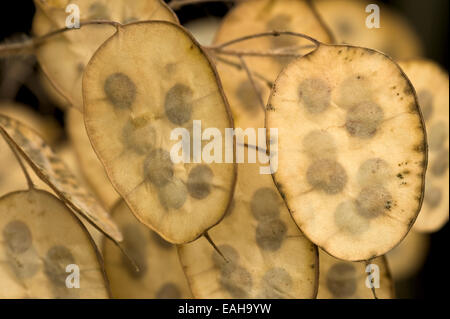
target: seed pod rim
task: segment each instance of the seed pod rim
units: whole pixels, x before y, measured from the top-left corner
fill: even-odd
[[[277,90],[278,79],[284,75],[291,64],[301,59],[308,58],[323,46],[327,47],[344,48],[352,48],[365,50],[372,53],[380,54],[394,64],[394,65],[400,73],[401,77],[405,79],[407,83],[411,88],[415,103],[415,109],[419,115],[424,138],[423,143],[423,171],[419,204],[415,213],[415,217],[411,221],[406,232],[396,244],[389,249],[389,251],[398,246],[408,234],[411,230],[421,210],[423,204],[425,191],[425,181],[428,165],[428,146],[427,133],[424,118],[419,103],[416,91],[409,78],[397,62],[388,55],[376,49],[368,48],[360,46],[345,44],[328,44],[316,40],[318,44],[315,49],[303,56],[293,60],[283,68],[275,81],[274,81],[266,107],[265,113],[266,141],[267,149],[270,149],[270,135],[268,129],[268,119],[267,112],[271,111],[272,99]],[[285,193],[280,188],[277,182],[276,173],[271,174],[276,188],[285,202],[291,216],[294,218],[291,208],[287,202]],[[387,252],[383,253],[383,254],[372,256],[366,259],[347,260],[345,261],[361,262],[370,260],[382,256]],[[335,256],[328,251],[323,247],[313,242],[316,245],[326,253],[338,259],[345,260]],[[308,237],[299,226],[302,232]]]
[[[187,29],[180,25],[169,21],[161,20],[142,20],[123,25],[118,25],[114,34],[110,37],[95,51],[85,69],[91,67],[93,63],[94,57],[120,33],[122,29],[130,26],[139,25],[164,24],[177,29],[187,36],[192,43],[197,47],[206,60],[214,77],[218,90],[222,98],[223,103],[229,123],[231,129],[235,129],[234,121],[231,110],[216,68],[212,58],[202,46]],[[108,178],[110,180],[113,187],[128,206],[133,214],[138,220],[167,241],[174,244],[182,244],[180,243],[174,243],[168,239],[165,235],[158,231],[155,226],[149,224],[143,221],[139,215],[134,213],[132,209],[128,199],[122,196],[114,182],[112,182],[110,170],[103,159],[100,156],[94,145],[88,126],[86,123],[86,116],[83,116],[84,122],[89,140],[93,149],[104,168]],[[225,217],[231,206],[233,197],[236,187],[238,169],[236,161],[236,137],[233,135],[233,170],[232,183],[229,192],[229,196],[228,203],[219,219],[212,225],[190,240],[184,243],[193,242],[204,235],[210,229],[219,224],[223,219]],[[83,113],[86,103],[86,95],[85,91],[89,89],[84,85],[87,72],[84,72],[82,81]]]

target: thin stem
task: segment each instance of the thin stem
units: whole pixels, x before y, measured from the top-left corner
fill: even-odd
[[[174,10],[177,10],[184,6],[188,5],[204,3],[213,2],[237,2],[252,1],[250,0],[173,0],[168,3],[168,5],[169,7]]]
[[[226,64],[235,68],[239,70],[242,70],[243,68],[241,64],[230,61],[222,57],[216,55],[215,59],[216,58],[219,62]],[[273,83],[262,75],[256,72],[252,72],[253,75],[261,80],[265,82],[268,87],[272,87]]]
[[[265,112],[265,107],[264,102],[254,80],[253,76],[248,67],[247,64],[242,56],[239,56],[240,61],[242,66],[246,72],[250,82],[252,86],[254,91],[258,98],[258,100],[263,111]]]
[[[227,50],[219,48],[212,48],[209,50],[225,55],[246,56],[267,57],[301,57],[304,55],[292,52],[268,51],[262,52],[258,51],[244,50]],[[208,49],[208,47],[205,48]]]
[[[140,272],[140,268],[134,259],[128,253],[124,247],[119,243],[117,243],[114,239],[113,241],[119,249],[121,252],[126,258],[130,263],[136,272]]]
[[[264,32],[250,35],[237,38],[223,43],[218,45],[208,47],[210,48],[208,49],[215,50],[222,49],[228,46],[241,42],[257,38],[272,36],[276,37],[278,36],[285,35],[298,37],[303,38],[312,42],[315,44],[316,48],[320,46],[321,42],[309,36],[302,33],[300,33],[289,31],[267,31],[269,32]]]
[[[216,251],[228,264],[229,261],[223,254],[212,240],[207,231],[203,235]]]
[[[335,42],[336,44],[336,39],[335,35],[331,29],[325,22],[322,16],[317,9],[316,4],[315,6],[314,0],[306,0],[307,3],[313,13],[313,14],[325,31],[330,39],[330,42],[334,44]]]
[[[5,55],[12,55],[24,53],[28,53],[31,54],[34,48],[35,48],[50,38],[61,34],[68,31],[79,30],[75,28],[62,28],[50,32],[44,35],[28,39],[22,42],[14,43],[6,43],[0,44],[0,56]],[[94,20],[90,21],[84,21],[80,23],[80,28],[84,26],[93,25],[110,25],[116,27],[116,29],[122,25],[118,22],[105,20]]]
[[[0,129],[0,131],[4,139],[7,143],[15,157],[21,168],[27,181],[28,187],[29,190],[33,190],[35,188],[31,178],[23,162],[16,149],[16,146],[12,143],[10,139],[4,131],[3,129]]]

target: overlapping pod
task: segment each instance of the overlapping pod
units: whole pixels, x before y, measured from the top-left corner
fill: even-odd
[[[122,235],[108,214],[91,194],[80,185],[77,179],[68,168],[37,133],[17,121],[0,114],[0,129],[5,138],[14,145],[28,163],[39,178],[54,190],[57,195],[71,208],[78,213],[107,236],[116,242],[122,241]]]
[[[305,54],[311,51],[314,46],[312,42],[296,36],[281,35],[276,37],[270,36],[256,38],[240,42],[226,47],[227,50],[237,50],[263,53],[268,51],[292,55],[280,56],[244,56],[245,60],[253,74],[254,86],[250,80],[238,57],[227,54],[221,54],[216,58],[217,68],[232,110],[233,116],[238,127],[244,128],[251,127],[257,127],[257,124],[264,120],[264,106],[269,95],[272,84],[283,67],[296,55]],[[288,31],[307,34],[323,42],[329,42],[330,38],[314,14],[311,8],[306,1],[288,0],[256,0],[239,3],[226,15],[216,35],[214,42],[217,45],[242,37],[269,31]]]
[[[429,149],[429,168],[427,172],[425,191],[424,204],[415,224],[414,229],[421,232],[432,232],[437,231],[447,223],[449,218],[449,86],[448,73],[444,71],[441,67],[432,61],[421,59],[413,59],[400,62],[400,65],[411,80],[416,90],[420,106],[424,117],[427,130]]]
[[[90,25],[86,24],[79,29],[75,29],[48,38],[39,46],[36,53],[41,66],[52,83],[63,96],[75,107],[82,110],[83,106],[82,101],[81,82],[85,66],[94,53],[102,43],[115,33],[115,28],[111,25]],[[165,20],[177,23],[178,19],[162,0],[74,0],[54,1],[34,0],[36,7],[36,12],[33,22],[33,33],[38,36],[44,35],[56,30],[67,27],[66,21],[73,22],[68,14],[74,14],[79,11],[81,23],[96,20],[104,20],[122,23],[128,23],[141,20]],[[73,5],[79,6],[75,10]]]
[[[84,110],[85,124],[89,138],[113,185],[139,220],[172,243],[185,243],[196,239],[221,220],[231,200],[235,182],[236,167],[234,163],[229,163],[226,154],[233,156],[234,147],[222,139],[226,136],[225,129],[233,127],[231,116],[213,65],[205,53],[188,32],[176,24],[160,21],[150,21],[130,24],[118,28],[117,33],[102,45],[87,66],[83,80]],[[203,158],[208,154],[220,155],[220,160],[210,163],[193,156],[197,154],[195,145],[200,146]],[[184,152],[185,157],[173,160],[171,155],[178,157],[183,142],[189,152]],[[207,147],[206,140],[216,142],[213,149]],[[180,142],[180,132],[188,137]]]
[[[107,208],[112,208],[120,197],[111,184],[106,174],[105,170],[94,151],[87,135],[82,114],[77,110],[73,109],[69,109],[67,114],[66,121],[68,130],[68,134],[72,143],[82,172],[88,183],[101,201]]]
[[[356,0],[316,0],[314,2],[319,14],[335,35],[337,43],[343,43],[371,48],[379,50],[397,59],[409,58],[421,56],[423,49],[419,39],[407,21],[401,16],[387,7],[380,4],[374,1]],[[372,16],[378,12],[379,16],[380,27],[369,27],[375,22]],[[378,7],[380,11],[374,12],[374,4]]]
[[[109,288],[99,253],[87,231],[80,222],[66,206],[54,196],[44,191],[33,189],[28,191],[21,191],[8,194],[0,198],[0,281],[0,298],[109,298]]]
[[[321,45],[315,51],[294,61],[285,68],[276,81],[267,107],[266,124],[268,128],[278,128],[278,171],[273,175],[278,188],[284,198],[296,222],[307,237],[330,254],[338,258],[351,261],[368,260],[386,253],[400,242],[414,223],[422,203],[427,162],[427,147],[424,124],[417,102],[414,89],[402,70],[387,56],[371,49],[341,45]]]
[[[61,130],[54,121],[41,116],[24,105],[19,104],[15,102],[0,102],[0,114],[15,118],[20,118],[22,122],[31,127],[44,137],[45,140],[52,144],[59,140],[61,136]],[[0,163],[3,163],[0,167],[0,196],[2,196],[13,191],[22,190],[27,188],[27,182],[24,176],[21,168],[7,142],[0,135]],[[43,189],[47,186],[44,182],[35,181],[36,186]]]
[[[389,269],[388,264],[384,256],[376,258],[368,262],[352,262],[339,260],[320,250],[319,255],[320,274],[319,279],[318,299],[392,299],[395,297],[394,290],[394,284]]]
[[[139,272],[131,263],[110,241],[104,241],[103,252],[106,272],[110,281],[112,298],[148,298],[167,299],[190,298],[191,294],[174,245],[167,242],[157,234],[146,227],[137,220],[124,202],[120,200],[112,210],[112,217],[118,225],[124,236],[123,244],[124,248],[138,267]]]
[[[232,207],[222,222],[210,230],[209,234],[223,254],[225,259],[212,249],[204,237],[192,243],[179,246],[179,256],[195,298],[295,298],[301,299],[315,298],[317,293],[318,269],[317,248],[299,230],[289,215],[285,205],[273,184],[272,177],[259,174],[259,167],[255,164],[239,164],[238,181]]]

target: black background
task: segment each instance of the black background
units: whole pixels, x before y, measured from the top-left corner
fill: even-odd
[[[425,46],[425,56],[438,62],[448,70],[448,22],[449,0],[387,0],[382,2],[390,5],[409,19]],[[444,298],[442,292],[448,284],[448,268],[446,262],[448,225],[441,230],[431,235],[431,248],[425,265],[420,273],[414,278],[398,283],[397,291],[398,297],[433,298]],[[34,6],[31,0],[11,0],[0,3],[0,43],[7,39],[19,39],[24,35],[30,35],[31,24],[34,13]],[[15,99],[25,104],[30,105],[45,114],[54,114],[63,126],[63,113],[43,95],[44,90],[40,90],[39,83],[30,78],[28,82],[21,86]],[[232,3],[210,3],[186,6],[176,11],[182,24],[193,19],[209,16],[222,17],[232,7]],[[2,62],[0,58],[0,77],[1,75]],[[6,98],[0,93],[0,100]]]

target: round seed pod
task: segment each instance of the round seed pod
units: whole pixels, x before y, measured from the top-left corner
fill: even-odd
[[[366,21],[371,13],[366,12],[366,7],[370,4],[374,4],[374,1],[347,0],[317,0],[315,4],[319,14],[335,35],[338,43],[342,43],[366,47],[376,49],[398,59],[410,58],[420,56],[423,51],[422,45],[418,37],[407,21],[401,16],[387,7],[378,3],[380,10],[380,28],[367,28]]]
[[[107,208],[111,208],[120,197],[111,184],[102,165],[92,147],[88,136],[87,135],[82,113],[74,109],[69,109],[67,114],[66,121],[68,129],[68,134],[73,145],[76,157],[79,163],[83,175],[93,190],[101,201]]]
[[[103,252],[106,272],[110,281],[112,297],[122,299],[157,298],[166,299],[191,298],[191,294],[174,245],[165,241],[160,236],[143,225],[137,220],[123,201],[119,201],[114,207],[111,214],[124,236],[123,247],[139,268],[139,272],[131,263],[110,241],[104,241]]]
[[[8,194],[0,199],[0,208],[2,212],[0,220],[0,228],[2,239],[0,243],[0,275],[2,284],[0,288],[0,298],[109,298],[109,288],[100,255],[86,229],[66,206],[51,194],[40,190],[34,189],[29,191],[21,191]],[[77,284],[76,271],[70,265],[79,267],[79,288],[69,288],[67,284]]]
[[[60,199],[76,212],[109,238],[116,242],[120,242],[122,238],[121,234],[117,227],[111,219],[107,211],[98,203],[96,198],[85,188],[82,185],[64,162],[57,156],[46,142],[35,132],[21,123],[13,119],[6,116],[0,115],[0,131],[5,139],[16,148],[18,152],[30,166],[36,175],[55,192]]]
[[[386,254],[386,256],[393,278],[395,282],[410,278],[419,272],[426,260],[430,245],[430,239],[428,234],[420,233],[412,229],[401,243]]]
[[[315,298],[317,291],[318,270],[317,257],[317,249],[298,229],[289,214],[269,175],[260,175],[258,164],[239,164],[238,180],[232,206],[223,221],[208,232],[225,259],[213,250],[205,238],[178,247],[180,260],[195,298],[306,298]]]
[[[81,110],[83,106],[82,93],[82,76],[86,65],[99,46],[113,34],[115,30],[112,25],[85,25],[78,29],[71,30],[49,38],[39,46],[36,53],[38,60],[49,79],[73,106]],[[139,0],[135,1],[117,0],[88,0],[66,1],[53,1],[35,0],[36,9],[32,29],[35,36],[42,36],[52,31],[66,27],[66,22],[68,15],[65,10],[69,3],[77,5],[79,9],[81,23],[94,20],[107,20],[126,24],[134,21],[145,20],[166,20],[178,23],[177,18],[170,8],[161,0]]]
[[[198,158],[194,158],[194,147],[195,121],[201,122],[202,128],[214,128],[221,134],[214,141],[226,136],[225,129],[233,127],[231,116],[213,65],[194,39],[181,26],[163,21],[151,21],[130,24],[120,27],[115,35],[105,42],[92,58],[86,69],[83,81],[84,117],[88,136],[114,187],[125,200],[135,216],[143,223],[172,243],[185,243],[196,239],[221,220],[231,200],[235,182],[236,168],[235,163],[198,163]],[[191,159],[182,158],[179,162],[173,161],[170,153],[180,154],[180,143],[189,143]],[[207,183],[203,180],[204,176],[190,173],[196,166],[205,166],[211,173]],[[189,135],[189,139],[183,142],[179,136],[171,140],[173,133],[181,130]],[[232,153],[233,149],[220,140],[222,154]],[[208,193],[199,197],[191,195],[197,192],[196,187],[209,189]]]
[[[355,262],[343,261],[335,258],[319,249],[319,261],[320,267],[318,299],[391,299],[395,298],[394,289],[394,285],[386,259],[384,256],[376,258],[367,262]]]
[[[296,223],[310,240],[333,256],[345,260],[353,261],[368,260],[384,254],[395,246],[405,237],[415,220],[422,204],[427,156],[427,146],[423,121],[416,99],[414,88],[402,71],[389,57],[370,49],[349,46],[321,44],[314,52],[296,60],[283,70],[275,84],[267,107],[266,128],[278,128],[278,171],[273,175],[278,188],[285,200]]]
[[[419,102],[425,121],[429,147],[429,161],[426,180],[424,203],[421,211],[414,225],[414,230],[422,232],[432,232],[437,231],[443,227],[448,221],[449,217],[449,94],[449,86],[448,73],[444,71],[441,67],[432,61],[421,59],[402,61],[400,65],[411,80],[416,90]]]
[[[270,93],[270,88],[283,67],[293,59],[293,55],[305,54],[311,51],[313,47],[311,42],[299,37],[285,35],[281,35],[276,37],[270,36],[247,40],[226,47],[227,50],[235,50],[259,52],[277,51],[292,54],[292,56],[245,56],[245,61],[253,75],[255,87],[251,83],[245,70],[241,65],[241,61],[237,57],[226,55],[221,55],[216,59],[217,67],[226,94],[229,100],[236,126],[244,129],[248,127],[257,127],[257,123],[264,119],[264,112],[263,108]],[[217,45],[238,38],[268,31],[289,31],[307,34],[323,42],[330,42],[330,37],[315,16],[311,8],[305,1],[287,0],[272,1],[268,0],[250,1],[237,4],[224,18],[213,43]]]

